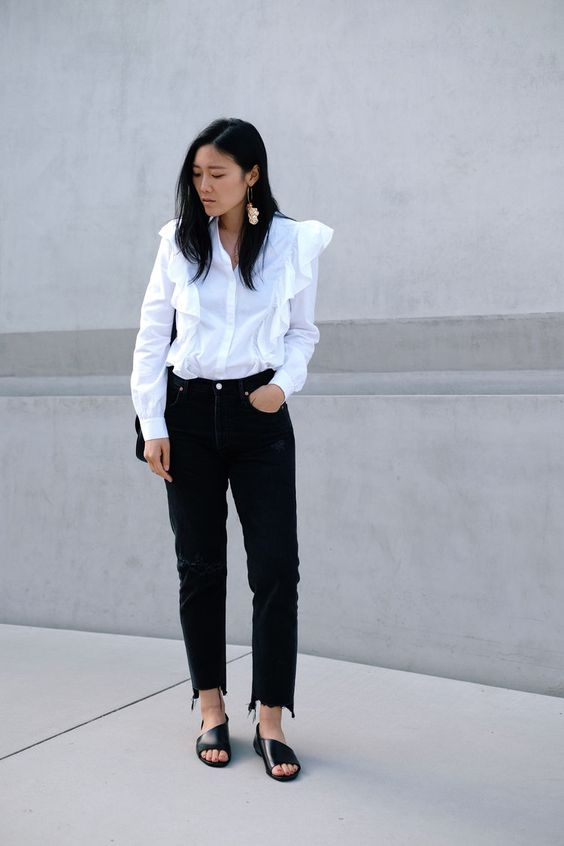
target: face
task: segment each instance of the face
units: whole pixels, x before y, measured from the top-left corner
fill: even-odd
[[[247,201],[247,186],[252,186],[258,178],[258,166],[255,165],[251,171],[245,173],[234,159],[220,151],[210,143],[200,147],[197,151],[193,166],[193,183],[208,215],[219,216],[239,206],[243,209]]]

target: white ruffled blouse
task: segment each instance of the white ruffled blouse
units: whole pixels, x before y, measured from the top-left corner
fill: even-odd
[[[287,398],[302,388],[307,378],[307,367],[320,336],[314,320],[318,273],[318,257],[329,244],[335,230],[316,220],[296,221],[274,214],[266,247],[262,247],[255,265],[254,292],[242,283],[238,267],[232,268],[231,258],[220,241],[217,216],[209,222],[212,247],[212,262],[207,278],[193,281],[198,265],[186,259],[178,247],[175,237],[176,219],[170,221],[159,230],[161,241],[141,308],[140,327],[136,339],[130,383],[132,398],[145,440],[169,437],[164,416],[168,365],[182,378],[232,379],[241,378],[272,368],[276,371],[269,382],[280,386]],[[175,308],[177,335],[171,346],[170,339]]]

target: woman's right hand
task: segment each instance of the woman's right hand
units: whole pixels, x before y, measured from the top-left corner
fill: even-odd
[[[162,477],[172,483],[172,478],[167,471],[170,465],[170,438],[158,438],[145,441],[144,456],[152,472]]]

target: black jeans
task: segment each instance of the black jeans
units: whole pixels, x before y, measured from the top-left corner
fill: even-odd
[[[193,688],[192,709],[201,689],[220,687],[226,695],[226,632],[225,613],[226,595],[227,503],[226,494],[229,481],[242,529],[247,561],[248,582],[253,594],[252,633],[252,687],[248,713],[253,712],[256,720],[256,699],[265,705],[286,707],[294,718],[294,693],[297,657],[297,620],[299,569],[295,475],[295,445],[293,425],[285,401],[277,412],[262,412],[251,405],[248,395],[260,385],[267,384],[274,374],[272,368],[241,379],[212,380],[200,378],[183,380],[169,369],[165,415],[171,445],[170,470],[172,482],[165,480],[171,526],[174,533],[179,580],[180,618]]]

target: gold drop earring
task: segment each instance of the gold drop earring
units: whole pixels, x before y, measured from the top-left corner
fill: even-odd
[[[248,215],[249,223],[253,225],[258,223],[259,210],[252,205],[252,187],[248,185],[247,190],[247,203],[246,207]]]

